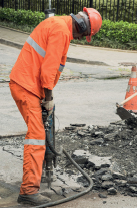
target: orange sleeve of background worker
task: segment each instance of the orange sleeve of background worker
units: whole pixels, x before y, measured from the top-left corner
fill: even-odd
[[[70,42],[70,39],[68,34],[64,34],[63,32],[59,31],[59,32],[52,34],[48,39],[48,43],[45,56],[43,62],[41,66],[41,77],[40,75],[41,80],[41,84],[42,88],[46,88],[50,90],[52,90],[59,78],[66,61],[66,56]]]

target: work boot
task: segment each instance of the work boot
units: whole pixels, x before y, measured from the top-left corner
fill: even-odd
[[[30,195],[19,195],[17,201],[19,203],[27,204],[34,205],[40,205],[48,203],[51,199],[42,195],[38,193]]]

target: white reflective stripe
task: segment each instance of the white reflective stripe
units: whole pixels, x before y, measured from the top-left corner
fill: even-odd
[[[45,140],[29,139],[25,139],[25,140],[24,144],[31,145],[45,145]]]
[[[135,91],[136,90],[136,86],[133,86],[133,90]]]
[[[136,71],[132,71],[131,74],[131,78],[137,78],[137,74]]]
[[[127,90],[129,93],[130,89],[130,85],[128,85]]]
[[[60,64],[59,71],[62,72],[64,68],[64,67],[65,66]]]
[[[40,54],[43,58],[45,57],[46,53],[33,39],[29,36],[27,40],[26,40],[28,44],[29,44],[33,47],[36,52]]]

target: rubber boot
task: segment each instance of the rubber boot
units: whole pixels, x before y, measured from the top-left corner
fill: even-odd
[[[19,195],[17,201],[19,203],[25,204],[36,205],[40,205],[48,203],[51,199],[42,195],[38,193],[31,195]]]

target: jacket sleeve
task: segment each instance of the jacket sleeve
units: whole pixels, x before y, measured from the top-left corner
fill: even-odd
[[[44,58],[43,62],[41,66],[41,86],[50,90],[52,90],[55,85],[55,80],[58,73],[59,75],[61,70],[60,69],[64,66],[60,63],[63,63],[62,60],[63,57],[66,56],[68,49],[70,41],[69,40],[69,35],[65,34],[62,32],[58,32],[49,36],[47,45],[46,54]]]
[[[60,67],[61,70],[58,70],[54,81],[54,88],[57,83],[60,77],[61,73],[62,72],[66,62],[67,56],[65,55],[63,56],[62,57]],[[64,54],[65,54],[65,53],[64,52]]]

